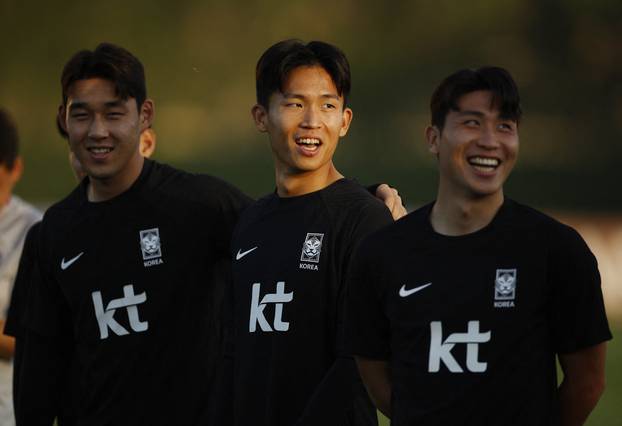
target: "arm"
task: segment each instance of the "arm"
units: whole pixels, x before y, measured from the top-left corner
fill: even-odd
[[[60,411],[61,398],[66,388],[67,380],[70,376],[69,366],[71,358],[69,351],[69,342],[52,340],[28,331],[19,337],[20,353],[20,367],[14,371],[14,381],[17,385],[14,389],[14,401],[16,425],[39,426],[51,426]]]
[[[15,340],[12,336],[6,335],[3,331],[0,335],[0,358],[7,360],[11,360],[13,358],[15,347]],[[0,320],[0,331],[4,330],[5,322],[4,320]]]
[[[578,426],[583,425],[588,416],[596,405],[605,388],[605,371],[606,343],[602,343],[571,353],[558,355],[561,366],[564,373],[564,378],[559,389],[561,420],[561,426]]]
[[[375,405],[387,418],[391,418],[391,387],[388,362],[381,360],[374,360],[357,356],[355,358],[358,370],[369,395]]]

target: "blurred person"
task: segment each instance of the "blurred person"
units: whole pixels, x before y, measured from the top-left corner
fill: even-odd
[[[51,425],[59,407],[48,400],[66,385],[74,361],[80,374],[69,392],[77,396],[73,412],[77,424],[154,425],[201,424],[206,414],[206,401],[219,352],[217,306],[221,285],[213,275],[212,267],[228,257],[229,240],[239,211],[249,203],[249,199],[230,185],[210,176],[189,174],[144,158],[140,151],[140,135],[151,126],[155,106],[147,96],[143,67],[139,60],[123,48],[104,43],[92,51],[79,51],[66,64],[61,78],[63,100],[59,110],[59,123],[68,136],[68,144],[87,176],[68,197],[48,209],[40,226],[37,259],[41,277],[31,285],[26,323],[28,338],[24,353],[20,388],[21,424]]]
[[[87,177],[66,198],[48,209],[38,232],[36,258],[38,274],[31,279],[24,325],[26,332],[17,406],[21,410],[19,422],[28,425],[50,425],[63,405],[58,399],[67,386],[66,394],[76,396],[70,415],[77,424],[153,425],[204,424],[221,351],[222,296],[229,269],[230,238],[239,214],[252,201],[233,186],[211,176],[190,174],[142,157],[139,137],[152,126],[155,105],[147,96],[143,66],[133,54],[118,46],[102,42],[96,49],[79,51],[66,63],[61,77],[62,101],[58,111],[58,125]],[[385,191],[395,206],[395,193],[386,186]],[[68,379],[77,370],[77,380]]]
[[[344,53],[335,46],[319,41],[304,43],[298,40],[284,40],[268,48],[259,59],[256,69],[257,104],[251,110],[257,129],[267,134],[274,161],[276,191],[260,199],[241,215],[232,240],[234,324],[233,361],[234,368],[233,401],[234,425],[239,426],[344,425],[377,425],[376,411],[363,386],[352,358],[343,356],[341,344],[344,286],[351,253],[363,236],[393,221],[390,212],[364,188],[343,176],[334,165],[333,156],[341,138],[347,135],[353,115],[348,105],[351,81],[350,66]]]
[[[596,259],[577,231],[533,209],[505,197],[503,187],[518,157],[521,110],[518,89],[510,74],[499,67],[460,70],[446,78],[434,92],[431,101],[431,124],[424,131],[430,152],[438,158],[439,176],[437,199],[363,242],[350,269],[347,332],[349,352],[355,355],[359,370],[373,400],[394,425],[582,425],[604,390],[606,342],[611,336],[604,308]],[[556,372],[556,356],[564,373],[559,387]]]
[[[12,361],[15,351],[15,343],[13,337],[4,333],[6,319],[11,295],[26,234],[29,228],[41,218],[41,212],[12,193],[23,172],[23,161],[19,154],[19,145],[17,128],[6,110],[0,109],[0,327],[3,331],[0,335],[0,425],[15,425],[13,412],[12,389],[12,374],[13,366]]]

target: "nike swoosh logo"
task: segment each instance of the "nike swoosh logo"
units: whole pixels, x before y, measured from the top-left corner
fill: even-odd
[[[63,258],[61,262],[61,269],[64,270],[65,270],[80,258],[84,253],[83,251],[76,256],[72,258],[67,261]]]
[[[429,286],[432,285],[432,282],[413,288],[409,290],[406,290],[405,285],[402,286],[399,291],[399,295],[402,297],[407,297],[419,291],[424,289]]]
[[[236,255],[236,260],[239,260],[243,258],[243,257],[257,249],[258,248],[257,246],[243,252],[241,252],[241,248]]]

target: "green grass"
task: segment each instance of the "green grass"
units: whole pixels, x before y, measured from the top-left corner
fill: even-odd
[[[609,342],[608,347],[606,372],[607,382],[607,387],[603,396],[585,424],[587,426],[619,426],[622,415],[622,332],[622,326],[618,324],[619,325],[611,330],[615,338]],[[379,413],[378,416],[380,426],[389,426],[389,421]]]

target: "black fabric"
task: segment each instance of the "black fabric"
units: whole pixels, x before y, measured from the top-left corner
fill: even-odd
[[[457,237],[442,236],[434,232],[428,220],[432,205],[425,206],[365,240],[355,258],[348,281],[347,347],[350,353],[366,358],[388,360],[391,372],[392,392],[392,425],[555,425],[558,421],[555,352],[571,352],[608,340],[611,336],[605,313],[596,261],[584,242],[574,230],[528,207],[507,199],[490,225],[475,233]]]
[[[7,315],[5,326],[4,333],[13,337],[17,337],[23,334],[25,317],[26,303],[30,289],[30,281],[39,274],[37,260],[36,262],[37,243],[39,236],[39,230],[41,222],[36,222],[28,231],[25,238],[23,249],[14,285],[12,290],[11,299]],[[20,363],[16,358],[15,363]]]
[[[86,197],[86,181],[64,200],[53,206],[46,212],[40,229],[39,260],[42,278],[33,284],[26,322],[29,332],[50,341],[66,341],[73,353],[57,361],[58,368],[77,372],[74,380],[76,424],[81,425],[192,425],[205,424],[208,397],[222,350],[222,304],[226,278],[221,272],[230,250],[229,241],[240,211],[250,203],[249,199],[233,187],[213,177],[189,174],[146,159],[141,175],[129,190],[111,200],[99,203],[90,203]],[[45,380],[32,380],[20,382],[20,389],[28,396],[27,388],[46,385]],[[49,364],[42,354],[28,354],[25,358],[34,365],[39,362]],[[100,321],[95,317],[99,305]],[[58,392],[50,387],[47,392]]]
[[[232,246],[234,282],[233,290],[235,335],[234,340],[234,408],[235,424],[240,426],[343,425],[371,425],[377,422],[375,411],[363,388],[352,358],[342,355],[342,323],[345,277],[352,252],[364,236],[391,222],[392,218],[387,208],[356,183],[343,178],[319,191],[297,197],[281,198],[274,194],[267,196],[245,211],[235,231]],[[269,302],[279,297],[292,299],[284,303]],[[257,318],[251,316],[251,303],[256,307]],[[260,301],[267,302],[260,308]],[[314,241],[311,233],[317,234]]]

